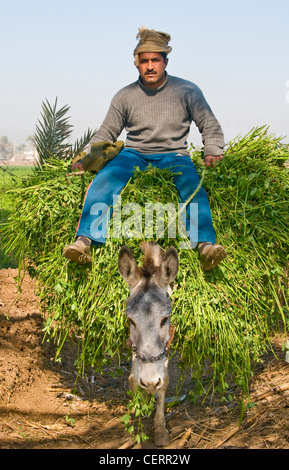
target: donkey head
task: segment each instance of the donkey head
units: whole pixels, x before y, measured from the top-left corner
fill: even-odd
[[[130,341],[133,353],[133,361],[130,382],[131,387],[134,391],[138,385],[143,388],[149,393],[154,393],[159,389],[167,385],[168,381],[167,368],[168,364],[167,355],[168,345],[170,341],[170,323],[171,303],[167,293],[168,285],[176,277],[178,270],[178,256],[176,251],[172,246],[165,252],[156,244],[151,242],[147,243],[143,242],[141,246],[144,253],[144,259],[142,267],[138,266],[130,249],[126,246],[122,247],[119,253],[119,270],[122,276],[128,284],[130,289],[130,294],[126,304],[126,314],[130,323]]]

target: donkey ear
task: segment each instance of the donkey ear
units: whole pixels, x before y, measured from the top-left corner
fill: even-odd
[[[169,247],[163,256],[162,262],[158,269],[156,273],[155,278],[160,287],[165,287],[169,285],[175,278],[177,274],[179,266],[178,259],[178,255],[176,249],[173,247]]]
[[[123,246],[120,250],[118,258],[118,266],[120,273],[124,279],[128,284],[130,289],[134,287],[139,281],[141,277],[141,270],[137,264],[133,255],[131,251],[127,246]]]

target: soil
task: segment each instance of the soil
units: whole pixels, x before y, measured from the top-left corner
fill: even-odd
[[[65,345],[61,363],[54,361],[55,351],[53,344],[43,341],[43,322],[32,279],[25,275],[21,293],[17,288],[18,269],[0,269],[0,449],[155,449],[152,439],[152,418],[147,418],[143,421],[149,440],[138,445],[126,431],[120,419],[127,411],[129,365],[124,366],[125,376],[113,377],[108,369],[102,376],[88,367],[83,377],[78,377],[74,363],[76,356],[76,346]],[[289,449],[289,365],[285,360],[285,352],[281,350],[286,337],[276,336],[273,341],[275,352],[268,352],[256,367],[251,386],[250,403],[245,412],[243,422],[239,426],[240,408],[237,401],[225,403],[215,398],[211,401],[199,399],[194,404],[187,395],[193,385],[188,375],[179,396],[185,399],[177,406],[168,407],[166,411],[167,426],[170,434],[169,449]],[[172,360],[170,366],[171,383],[167,393],[168,398],[175,396],[178,378],[177,360]],[[237,391],[232,387],[232,396]]]

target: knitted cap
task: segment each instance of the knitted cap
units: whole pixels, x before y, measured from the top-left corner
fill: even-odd
[[[169,34],[162,32],[148,29],[144,27],[140,28],[136,38],[140,38],[138,43],[133,53],[135,57],[135,65],[138,65],[138,54],[145,52],[153,52],[164,53],[168,54],[173,50],[168,44],[171,38]]]

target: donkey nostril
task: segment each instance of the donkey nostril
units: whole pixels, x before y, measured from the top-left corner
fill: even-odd
[[[140,377],[140,386],[145,389],[150,389],[148,388],[156,389],[160,388],[162,385],[162,380],[160,377],[157,382],[153,383],[154,382],[145,383]]]
[[[144,388],[148,387],[147,386],[143,381],[144,380],[140,379],[140,386]]]
[[[158,388],[161,384],[161,379],[160,377],[157,383],[156,382],[155,388]]]

